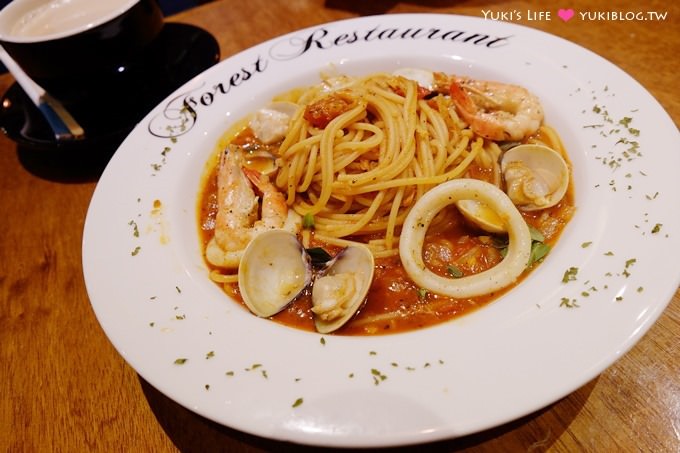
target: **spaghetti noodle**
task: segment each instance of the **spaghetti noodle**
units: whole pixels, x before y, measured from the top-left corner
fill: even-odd
[[[557,205],[533,212],[518,211],[505,193],[501,162],[507,150],[521,143],[546,145],[567,161],[567,155],[558,134],[544,123],[540,101],[521,87],[433,73],[430,87],[402,75],[381,73],[358,78],[338,77],[308,88],[293,90],[276,98],[274,104],[285,104],[286,114],[263,109],[230,130],[218,146],[223,158],[240,160],[256,191],[241,187],[240,192],[255,209],[240,221],[245,225],[262,216],[256,223],[285,220],[283,211],[266,200],[266,194],[278,191],[288,210],[288,224],[295,225],[304,248],[322,247],[332,253],[355,242],[366,244],[376,259],[376,275],[365,305],[344,329],[345,333],[375,333],[379,329],[406,330],[443,321],[495,298],[520,278],[533,243],[523,222],[544,235],[545,244],[553,244],[574,210],[571,195]],[[207,261],[213,266],[209,277],[240,300],[233,267],[211,261],[212,252],[225,253],[212,230],[219,229],[219,211],[232,213],[217,194],[231,190],[212,176],[203,192],[201,222],[204,226]],[[505,246],[513,258],[506,261],[494,238],[498,231],[482,232],[461,217],[461,211],[449,205],[456,201],[444,182],[459,179],[484,181],[483,185],[461,181],[472,195],[488,202],[505,221],[511,242]],[[309,289],[274,318],[285,324],[313,326]],[[489,270],[503,271],[505,265],[513,268],[503,284]],[[428,218],[419,237],[412,232],[421,227],[410,212]],[[464,277],[454,284],[448,284],[453,269]],[[285,124],[268,124],[268,117],[285,118]],[[439,202],[426,204],[428,193],[438,194]],[[498,195],[491,198],[482,196],[481,189],[488,194],[489,185]],[[264,212],[280,212],[279,218],[267,219]],[[247,168],[261,170],[257,182]],[[258,191],[263,197],[257,212]],[[475,283],[475,290],[468,288],[468,280]],[[399,300],[397,307],[388,300]]]
[[[314,215],[315,234],[320,240],[339,245],[345,243],[337,239],[353,236],[370,236],[368,243],[376,257],[397,254],[398,230],[410,208],[425,192],[435,185],[463,175],[473,161],[481,155],[495,153],[493,142],[485,143],[458,116],[450,98],[440,94],[425,100],[416,82],[387,74],[377,74],[357,80],[340,90],[348,108],[333,119],[323,128],[316,127],[305,118],[305,110],[301,108],[293,119],[288,133],[278,150],[280,170],[274,182],[286,194],[288,204],[301,215]],[[321,105],[335,101],[337,95],[329,94],[320,86],[303,93],[296,103],[303,105]]]

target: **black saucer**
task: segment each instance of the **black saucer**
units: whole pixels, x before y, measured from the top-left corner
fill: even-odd
[[[65,106],[85,129],[86,137],[80,140],[56,141],[52,131],[42,115],[18,84],[13,84],[0,100],[0,129],[19,146],[36,150],[52,150],[75,151],[89,149],[94,152],[103,147],[114,150],[141,119],[160,102],[182,84],[219,61],[219,45],[213,36],[201,28],[186,24],[166,23],[156,41],[144,55],[124,68],[124,75],[117,79],[117,86],[123,86],[128,94],[127,98],[106,99],[104,86],[101,95],[102,103],[97,103],[96,108],[74,105]]]

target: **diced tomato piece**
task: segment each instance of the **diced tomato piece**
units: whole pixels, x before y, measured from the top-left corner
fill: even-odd
[[[333,93],[307,106],[305,110],[304,117],[312,126],[319,128],[325,128],[333,119],[350,110],[356,105],[356,101],[348,97]]]

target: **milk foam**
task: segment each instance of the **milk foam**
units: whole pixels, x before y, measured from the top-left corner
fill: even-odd
[[[11,30],[10,34],[17,37],[40,37],[78,31],[94,27],[115,17],[128,6],[136,2],[129,0],[50,0],[26,12],[15,24]]]

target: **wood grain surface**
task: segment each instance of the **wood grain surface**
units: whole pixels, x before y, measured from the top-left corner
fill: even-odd
[[[118,355],[97,323],[85,290],[81,262],[81,239],[86,211],[107,153],[95,148],[77,157],[57,153],[35,152],[19,147],[5,136],[0,136],[0,357],[0,452],[98,452],[309,451],[313,449],[252,437],[212,423],[173,402],[142,380]],[[597,53],[629,73],[659,101],[677,125],[680,120],[679,68],[680,38],[680,3],[667,1],[634,1],[574,0],[560,4],[546,1],[401,1],[333,0],[247,1],[217,0],[166,19],[193,24],[208,30],[218,40],[223,58],[283,33],[329,21],[369,14],[413,12],[452,13],[483,17],[483,11],[525,13],[516,22],[557,35]],[[400,451],[555,452],[680,452],[680,292],[676,292],[667,310],[640,342],[605,372],[560,401],[536,413],[503,426],[466,437]],[[633,21],[573,19],[567,22],[557,18],[558,6],[578,11],[666,12],[666,20]],[[552,11],[552,20],[528,20],[526,12]],[[0,91],[5,92],[13,82],[11,75],[1,75]],[[678,266],[679,257],[668,256],[667,265]],[[662,152],[677,153],[679,149],[667,149]]]

